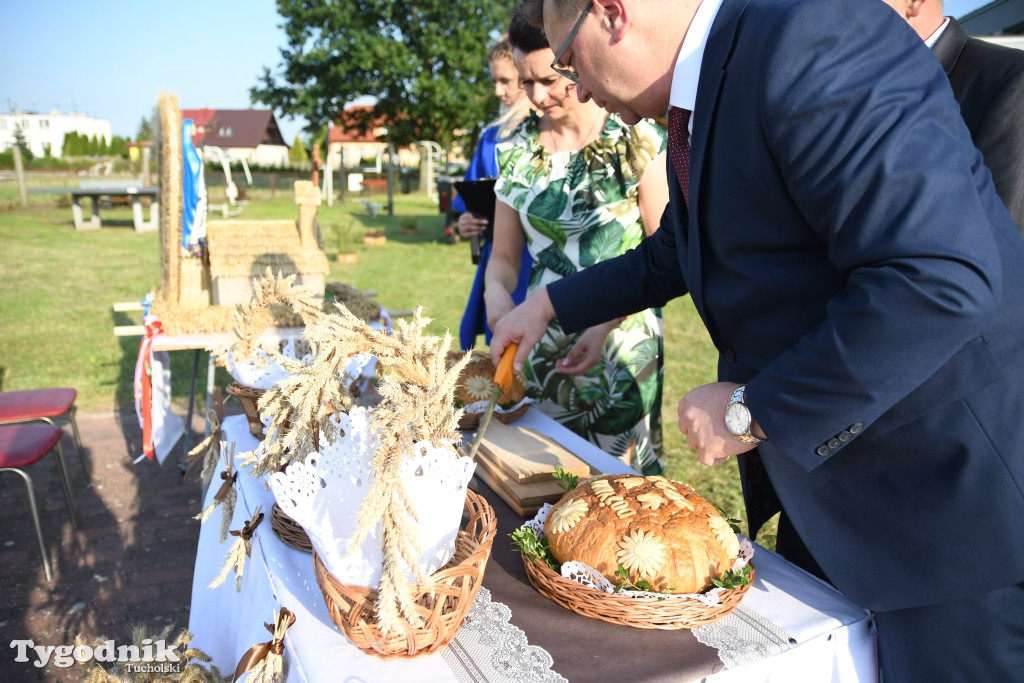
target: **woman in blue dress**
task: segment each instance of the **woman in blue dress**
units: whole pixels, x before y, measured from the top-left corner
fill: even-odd
[[[530,112],[530,104],[522,89],[507,36],[502,36],[490,50],[488,56],[490,74],[494,84],[494,91],[501,103],[502,112],[482,133],[464,179],[471,180],[496,177],[498,173],[495,148],[498,141],[507,137]],[[484,274],[492,249],[491,235],[484,235],[488,221],[469,213],[461,196],[456,195],[452,203],[452,212],[459,214],[458,223],[459,234],[466,239],[481,237],[479,262],[459,331],[460,347],[466,351],[475,346],[478,335],[485,334],[485,343],[490,344],[492,331],[488,325],[483,296]],[[528,288],[531,260],[528,250],[524,249],[522,254],[524,267],[512,299],[520,304],[524,299]]]

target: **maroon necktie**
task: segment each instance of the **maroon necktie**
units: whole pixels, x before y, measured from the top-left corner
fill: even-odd
[[[689,185],[690,151],[688,123],[692,111],[672,106],[668,112],[668,147],[671,160],[675,169],[680,186],[688,207],[689,201]]]

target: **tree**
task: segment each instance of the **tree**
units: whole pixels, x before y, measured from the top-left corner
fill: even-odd
[[[77,131],[72,131],[68,133],[65,133],[62,144],[62,157],[68,158],[76,155],[76,147],[78,134]]]
[[[301,116],[310,121],[309,132],[325,124],[337,121],[346,104],[366,96],[377,100],[372,110],[346,121],[350,128],[365,132],[380,124],[388,127],[387,139],[401,147],[425,138],[450,147],[460,129],[470,131],[464,140],[468,145],[475,141],[480,126],[498,112],[486,68],[486,49],[492,38],[505,31],[519,0],[417,0],[370,0],[336,3],[329,0],[277,1],[288,45],[280,50],[282,61],[279,74],[265,66],[258,85],[250,89],[251,98],[293,116]]]
[[[295,163],[301,163],[309,161],[309,156],[304,144],[302,141],[300,134],[296,133],[291,147],[289,151],[289,161]]]
[[[140,142],[154,139],[154,126],[152,122],[145,117],[142,117],[136,132],[136,141]]]
[[[127,157],[127,144],[125,139],[120,136],[113,136],[110,145],[109,152],[111,156]]]
[[[23,162],[27,164],[29,162],[34,158],[33,154],[27,143],[24,133],[20,125],[15,125],[14,130],[14,137],[15,145],[19,148]]]

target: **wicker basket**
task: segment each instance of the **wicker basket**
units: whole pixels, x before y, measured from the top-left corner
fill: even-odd
[[[245,386],[236,381],[227,386],[227,393],[237,397],[245,413],[251,434],[261,441],[264,437],[264,425],[261,420],[258,408],[258,402],[266,390]]]
[[[754,568],[751,564],[750,583],[722,593],[719,605],[709,606],[695,600],[682,599],[634,598],[602,592],[561,576],[539,559],[531,561],[523,554],[523,561],[529,581],[540,593],[562,606],[579,614],[616,624],[646,629],[674,630],[679,629],[692,629],[712,622],[725,616],[738,605],[754,581]]]
[[[436,651],[447,645],[456,635],[483,581],[484,571],[496,532],[496,520],[493,508],[480,496],[467,489],[465,508],[468,521],[457,536],[455,554],[447,566],[434,573],[434,597],[424,586],[417,597],[418,613],[426,620],[422,628],[408,626],[404,631],[383,634],[377,625],[376,608],[377,592],[366,587],[342,584],[329,574],[314,549],[313,558],[315,573],[333,622],[354,645],[365,652],[385,658],[411,657]]]
[[[530,403],[524,403],[514,410],[507,412],[499,412],[495,410],[492,417],[503,423],[507,424],[517,419],[526,413],[530,406]],[[483,413],[464,413],[460,416],[459,423],[459,429],[475,429],[479,426]]]
[[[304,528],[280,509],[278,505],[274,502],[271,512],[271,525],[274,533],[284,543],[298,550],[306,552],[312,552],[312,545],[308,535]]]

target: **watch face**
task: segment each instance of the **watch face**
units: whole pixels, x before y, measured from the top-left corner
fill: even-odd
[[[725,414],[725,423],[727,428],[732,434],[737,435],[745,434],[749,429],[751,420],[749,411],[742,403],[733,403],[728,405]]]

